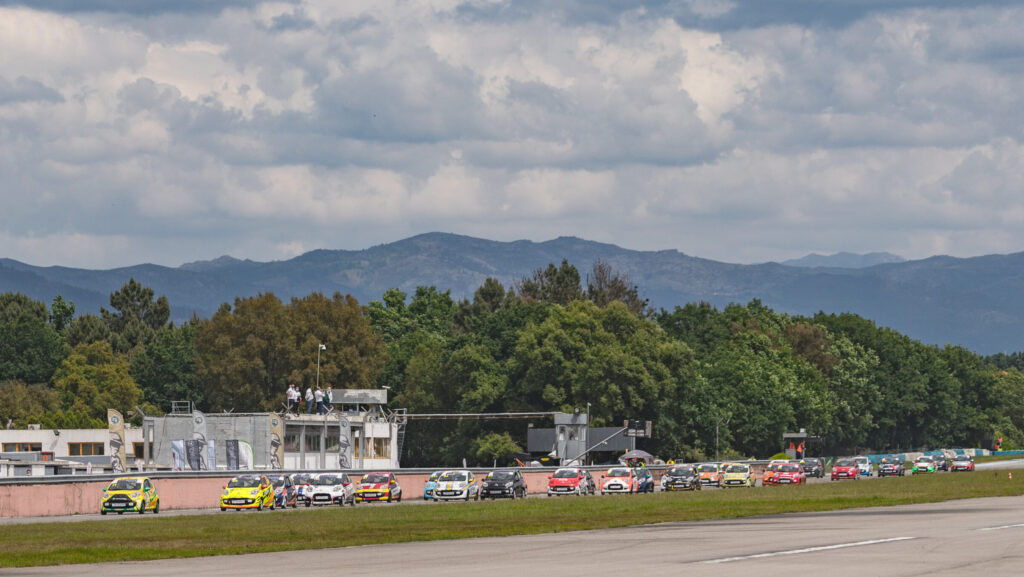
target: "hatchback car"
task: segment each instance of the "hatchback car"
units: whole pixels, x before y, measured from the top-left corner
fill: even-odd
[[[340,506],[347,504],[354,506],[356,502],[356,490],[355,485],[346,473],[323,473],[312,477],[308,490],[311,505],[329,505],[336,504]]]
[[[954,457],[951,463],[950,468],[951,471],[975,471],[975,464],[972,457],[966,454],[959,454]]]
[[[868,457],[864,456],[857,456],[853,458],[857,464],[858,474],[862,476],[866,476],[870,477],[873,473],[873,469],[871,461]]]
[[[364,475],[355,488],[355,502],[379,501],[392,502],[401,501],[402,497],[402,490],[398,483],[394,473],[386,472],[371,472]]]
[[[703,485],[712,485],[721,486],[722,474],[720,465],[716,463],[705,463],[697,466],[696,469],[699,475],[700,481]]]
[[[887,456],[882,459],[878,468],[878,477],[900,476],[904,476],[905,472],[905,468],[902,458],[895,456]]]
[[[778,485],[799,485],[806,484],[807,480],[806,474],[802,467],[799,463],[784,463],[779,465],[773,484]]]
[[[858,464],[854,459],[850,458],[837,460],[833,465],[831,472],[831,481],[844,480],[855,480],[859,477],[858,470]]]
[[[594,487],[588,482],[588,478],[584,469],[576,468],[560,468],[553,473],[548,479],[547,492],[548,496],[570,495],[579,495],[594,494]]]
[[[723,474],[721,485],[723,487],[754,487],[756,482],[754,475],[750,466],[742,463],[727,463],[722,466]]]
[[[520,472],[515,470],[501,470],[488,473],[481,483],[480,494],[480,499],[491,498],[509,498],[513,499],[526,497],[527,491],[527,486]]]
[[[638,488],[638,492],[645,493],[651,493],[655,492],[655,482],[652,473],[646,467],[638,467],[635,471],[639,484]]]
[[[311,481],[315,475],[311,473],[302,472],[304,473],[295,473],[289,476],[296,488],[297,498],[297,503],[306,505],[307,507],[311,505],[310,497],[308,490],[311,486]]]
[[[700,490],[702,486],[695,468],[693,465],[677,465],[667,469],[661,480],[661,487],[663,491]]]
[[[466,470],[450,470],[443,473],[438,479],[434,492],[434,500],[462,500],[479,499],[479,485],[473,472]]]
[[[637,493],[639,489],[639,480],[634,469],[629,467],[614,467],[607,470],[605,474],[601,476],[601,494],[626,493]]]
[[[811,477],[822,478],[824,475],[824,464],[822,460],[818,458],[805,458],[800,460],[800,463],[804,470],[806,477],[810,478]]]
[[[274,495],[273,486],[267,477],[263,475],[248,474],[234,477],[224,486],[220,502],[220,511],[247,509],[254,509],[262,511],[265,507],[274,509]]]
[[[433,492],[437,483],[437,479],[446,471],[441,470],[432,472],[425,480],[423,496],[424,500],[431,500],[433,497]]]
[[[297,488],[291,479],[289,475],[277,475],[270,478],[274,491],[275,507],[285,508],[289,506],[294,508],[297,507],[297,499],[298,495]]]
[[[116,512],[121,515],[126,512],[137,512],[142,515],[147,510],[151,510],[155,513],[159,513],[160,502],[154,484],[146,477],[126,477],[114,479],[103,491],[100,512],[103,516],[110,512]]]
[[[929,473],[933,473],[936,471],[935,462],[932,456],[923,455],[917,458],[913,464],[912,471],[913,474]]]
[[[949,471],[950,469],[949,461],[944,453],[937,453],[932,455],[935,465],[936,471]]]

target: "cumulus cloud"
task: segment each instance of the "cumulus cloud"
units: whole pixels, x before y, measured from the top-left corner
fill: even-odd
[[[284,258],[315,248],[362,248],[426,231],[443,230],[501,240],[574,235],[637,249],[667,249],[734,262],[781,260],[816,251],[893,251],[908,257],[1018,251],[1024,220],[1020,95],[1024,93],[1022,2],[935,4],[918,0],[849,2],[729,0],[617,3],[482,0],[386,1],[82,2],[47,1],[28,4],[0,1],[0,192],[0,255],[37,263],[92,267],[154,262],[172,265],[225,254],[261,260]]]

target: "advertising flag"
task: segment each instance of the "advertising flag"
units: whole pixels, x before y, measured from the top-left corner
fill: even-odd
[[[351,423],[341,414],[339,414],[339,442],[338,465],[339,469],[348,469],[352,468],[353,458],[353,453]]]
[[[125,472],[126,452],[124,445],[124,425],[123,418],[120,412],[114,409],[107,409],[108,418],[109,440],[112,471],[116,474],[122,474]]]
[[[225,441],[226,458],[228,470],[239,470],[239,441],[235,439]]]
[[[248,470],[252,470],[254,466],[254,453],[252,445],[248,442],[243,440],[239,440],[239,459],[240,469]]]
[[[183,439],[171,440],[171,447],[173,466],[173,471],[183,471],[185,467],[185,443]]]
[[[285,433],[285,427],[283,419],[277,415],[273,414],[269,416],[270,422],[269,468],[276,470],[283,469],[284,457],[284,451],[283,440]]]
[[[198,466],[193,468],[195,470],[208,470],[207,460],[204,455],[206,451],[207,432],[205,415],[199,411],[193,411],[193,440],[198,442],[201,448],[195,450],[198,457]],[[189,454],[191,464],[192,451],[190,449]]]

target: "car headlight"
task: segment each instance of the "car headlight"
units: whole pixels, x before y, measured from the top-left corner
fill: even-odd
[[[343,486],[341,485],[335,485],[332,490],[335,492],[342,492],[343,490]]]
[[[140,497],[141,493],[137,492],[132,492],[134,493],[131,493],[130,497],[134,499],[138,499]]]
[[[229,491],[226,489],[222,491],[222,496],[227,496],[229,495]]]
[[[258,489],[252,489],[250,493],[251,496],[257,496],[260,492],[260,490]]]

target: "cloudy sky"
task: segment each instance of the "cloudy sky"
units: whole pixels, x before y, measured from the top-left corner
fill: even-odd
[[[173,266],[226,254],[263,261],[285,259],[316,248],[361,249],[434,230],[504,241],[575,236],[641,250],[674,249],[715,260],[748,263],[843,251],[890,251],[912,259],[938,254],[963,256],[1024,251],[1024,2],[928,2],[912,0],[689,0],[643,2],[515,0],[307,0],[275,2],[232,0],[0,0],[0,255],[34,264],[104,268],[149,262]]]

